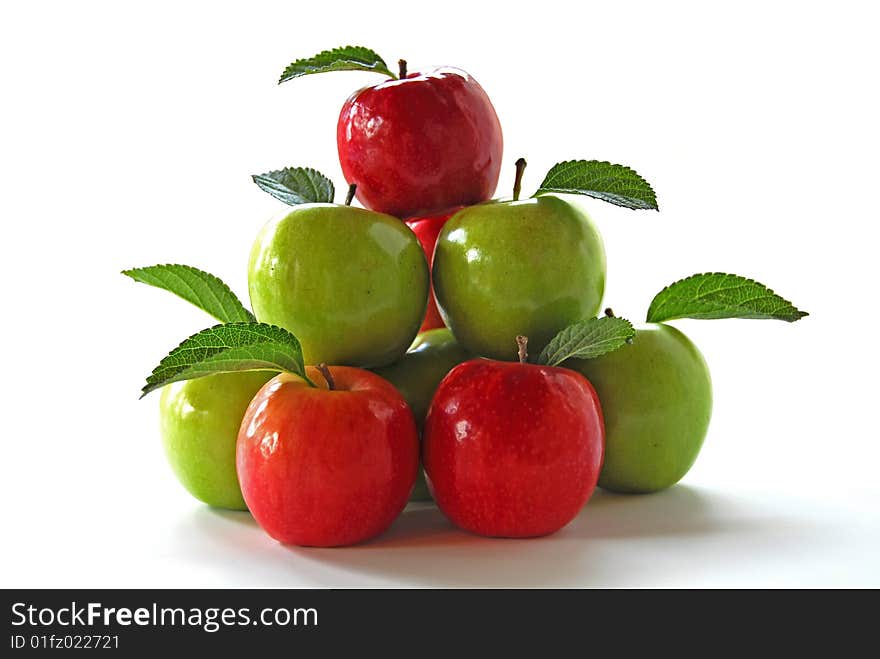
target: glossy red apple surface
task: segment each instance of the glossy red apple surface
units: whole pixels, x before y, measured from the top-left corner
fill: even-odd
[[[308,376],[318,387],[312,387],[294,375],[283,373],[272,379],[258,392],[245,413],[237,443],[236,464],[243,497],[255,519],[268,534],[282,543],[309,546],[341,546],[365,541],[384,531],[404,508],[414,484],[419,464],[419,444],[413,413],[396,389],[387,381],[371,372],[349,367],[329,367],[334,389],[315,367],[307,367]]]
[[[475,359],[455,367],[440,384],[429,409],[423,441],[423,460],[431,493],[443,513],[460,528],[485,536],[516,537],[542,536],[559,530],[574,518],[594,491],[602,464],[604,449],[604,426],[599,400],[591,384],[581,374],[562,368]]]
[[[446,222],[459,208],[454,208],[436,215],[411,218],[405,222],[416,235],[425,253],[430,269],[432,265],[435,246],[440,232]],[[446,327],[437,306],[432,287],[431,288],[425,318],[419,331],[423,332],[433,329]]]
[[[343,106],[337,125],[337,144],[341,167],[347,182],[357,185],[357,198],[367,208],[403,218],[440,211],[456,206],[473,204],[492,198],[498,182],[503,147],[501,126],[490,100],[480,85],[464,71],[444,66],[425,74],[411,73],[400,80],[387,80],[377,85],[361,89],[350,97]]]

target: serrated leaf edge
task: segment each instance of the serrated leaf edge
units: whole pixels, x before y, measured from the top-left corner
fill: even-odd
[[[753,279],[741,275],[719,272],[705,272],[691,275],[673,282],[666,286],[654,296],[649,306],[646,322],[658,323],[672,320],[690,318],[690,316],[675,316],[657,319],[657,315],[653,313],[655,300],[671,288],[688,280],[699,277],[716,276],[735,277],[745,281],[738,286],[755,285],[762,287],[767,293],[780,299],[782,308],[786,305],[792,309],[797,317],[790,319],[779,319],[785,322],[795,322],[809,315],[809,313],[801,310],[791,302],[764,284]],[[692,300],[697,305],[702,303],[698,300]],[[716,289],[714,292],[728,289]],[[758,296],[750,299],[760,299]]]
[[[633,210],[653,210],[660,211],[656,196],[656,192],[648,181],[634,169],[628,166],[604,160],[573,159],[559,162],[553,165],[547,173],[538,189],[532,197],[550,193],[575,194],[595,198],[615,205]],[[548,188],[544,187],[552,171],[557,169],[589,163],[621,168],[634,175],[649,191],[653,206],[639,199],[635,199],[636,205],[631,202],[627,204],[613,198],[623,198],[620,194],[597,191],[587,191],[580,189],[558,187]]]
[[[297,205],[311,203],[334,203],[335,199],[335,186],[331,179],[315,168],[306,167],[291,166],[269,171],[259,174],[251,175],[252,180],[260,189],[281,202],[290,205]],[[317,178],[323,179],[329,186],[329,201],[312,201],[305,198],[301,195],[276,179],[272,178],[272,174],[284,173],[292,170],[296,170],[312,174]],[[272,186],[265,186],[260,182],[265,181],[271,182],[274,186],[288,190],[287,195],[296,197],[301,200],[295,204],[291,204],[288,200],[284,198],[271,189]],[[318,197],[320,191],[313,181],[311,177],[307,177],[314,193],[314,197]]]
[[[324,72],[331,72],[334,70],[301,72],[294,74],[287,73],[291,68],[299,63],[317,59],[323,56],[333,57],[335,53],[344,51],[347,49],[355,49],[359,48],[368,51],[374,55],[377,61],[375,65],[371,66],[350,58],[343,56],[331,61],[326,67],[330,67],[340,62],[352,62],[362,65],[361,69],[350,69],[354,70],[372,71],[386,75],[393,79],[397,79],[384,60],[376,51],[364,46],[357,46],[349,44],[322,51],[310,57],[300,58],[292,62],[286,66],[279,79],[277,84],[281,84],[290,80],[308,75]]]
[[[302,368],[302,373],[290,372],[301,378],[313,388],[315,384],[306,376],[305,365],[302,359],[302,349],[298,339],[289,331],[279,326],[266,323],[252,322],[244,322],[242,323],[219,323],[194,333],[183,340],[163,357],[147,378],[146,383],[142,388],[140,398],[144,398],[148,394],[176,380],[165,379],[157,382],[154,378],[162,369],[163,362],[169,357],[180,349],[188,342],[203,333],[220,328],[232,328],[245,329],[249,326],[261,326],[285,333],[294,338],[300,347],[300,358],[297,365]],[[255,371],[269,371],[282,372],[286,369],[264,368],[266,369],[251,369]],[[180,370],[181,373],[191,366]],[[219,374],[224,371],[215,371]]]
[[[556,338],[562,334],[584,323],[595,321],[601,322],[616,321],[624,326],[628,329],[627,336],[622,340],[625,342],[635,337],[635,330],[631,322],[625,318],[616,316],[612,317],[602,317],[586,319],[570,325],[558,332],[545,347],[538,356],[536,363],[551,366],[557,366],[569,359],[578,355],[570,354],[560,360],[557,355],[571,353],[571,344],[578,342],[574,339],[556,348],[552,354],[548,354],[547,350]],[[612,352],[622,346],[618,345],[593,356],[593,358]],[[601,341],[597,345],[608,343],[616,342],[616,339],[607,338]]]
[[[205,275],[211,279],[230,295],[237,303],[238,307],[235,311],[244,311],[249,321],[231,321],[235,322],[255,322],[256,320],[252,312],[246,308],[231,288],[220,278],[204,270],[186,264],[172,263],[165,263],[126,269],[120,272],[137,283],[148,285],[173,294],[203,311],[223,323],[229,323],[226,319],[220,318],[208,311],[203,307],[169,290],[163,286],[140,280],[135,277],[135,273],[143,273],[152,268],[182,268],[201,275]],[[170,270],[165,271],[175,277],[195,295],[196,292],[191,285],[176,273]],[[214,297],[219,307],[228,312],[227,308],[213,290],[209,290],[210,294]]]

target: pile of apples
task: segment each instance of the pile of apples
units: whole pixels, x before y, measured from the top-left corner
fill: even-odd
[[[348,47],[292,63],[281,80],[332,70],[372,70],[388,78],[354,93],[343,105],[337,128],[338,154],[350,190],[345,204],[335,204],[333,183],[311,168],[288,168],[253,177],[261,188],[293,206],[261,228],[251,251],[247,275],[252,315],[217,278],[189,266],[155,266],[124,271],[133,279],[169,290],[213,313],[222,323],[188,339],[156,368],[143,392],[161,388],[161,434],[169,461],[180,481],[197,498],[215,507],[249,510],[263,529],[280,542],[308,546],[341,546],[366,541],[387,529],[409,501],[433,501],[456,526],[479,535],[507,537],[538,537],[561,529],[581,511],[597,485],[619,492],[652,492],[676,484],[694,463],[708,429],[711,411],[711,381],[704,358],[685,334],[661,322],[636,327],[602,310],[606,265],[602,238],[590,218],[573,202],[548,191],[582,193],[617,204],[611,178],[587,190],[583,184],[541,186],[536,196],[520,199],[525,160],[519,159],[512,200],[493,200],[502,164],[502,131],[496,112],[483,88],[468,74],[453,67],[409,74],[403,61],[396,77],[372,50]],[[582,161],[557,165],[556,173],[580,166]]]

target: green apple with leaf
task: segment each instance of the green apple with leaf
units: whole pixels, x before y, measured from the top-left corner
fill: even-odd
[[[595,316],[600,311],[605,286],[606,266],[603,242],[597,229],[585,212],[556,194],[581,194],[633,209],[657,209],[656,197],[649,184],[630,168],[599,161],[573,161],[560,163],[552,168],[535,194],[530,199],[519,199],[525,160],[518,161],[512,200],[488,202],[463,209],[447,221],[438,239],[433,264],[434,291],[442,317],[464,348],[487,358],[508,359],[511,336],[526,335],[536,351],[544,347],[556,333],[576,322]]]
[[[428,301],[429,277],[425,256],[415,235],[401,220],[388,215],[349,206],[355,188],[351,187],[346,205],[333,204],[333,183],[312,169],[288,168],[253,177],[257,184],[275,197],[297,207],[267,223],[257,237],[249,256],[248,281],[251,304],[258,320],[287,329],[301,341],[306,362],[377,368],[392,363],[404,355],[420,328]]]
[[[712,319],[727,318],[775,319],[794,322],[807,314],[759,283],[736,275],[713,273],[692,276],[672,284],[657,295],[650,306],[646,324],[636,326],[632,344],[592,360],[571,360],[565,365],[584,374],[595,388],[601,401],[606,427],[606,454],[598,485],[609,490],[625,493],[649,493],[667,488],[678,482],[694,464],[708,431],[712,408],[712,387],[710,373],[702,354],[686,335],[665,321],[682,318]]]
[[[375,372],[391,382],[398,390],[412,409],[419,432],[421,433],[431,400],[439,384],[450,370],[462,362],[471,359],[475,356],[461,347],[449,329],[441,328],[423,332],[418,335],[407,353],[398,361],[391,365],[374,370]],[[431,501],[424,477],[420,470],[410,501]]]
[[[160,398],[160,433],[166,457],[179,481],[196,499],[215,507],[246,511],[235,467],[236,440],[245,410],[258,391],[275,373],[256,370],[252,372],[218,373],[201,378],[175,382],[163,387]],[[135,280],[172,292],[202,309],[223,323],[253,322],[255,318],[219,278],[193,267],[176,264],[167,264],[127,270],[122,273]]]

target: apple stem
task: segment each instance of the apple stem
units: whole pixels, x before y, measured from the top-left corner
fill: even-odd
[[[399,79],[405,79],[407,75],[407,63],[405,59],[399,59],[398,63],[399,69]]]
[[[316,367],[321,373],[327,383],[329,391],[335,390],[335,383],[331,373],[328,366],[324,363],[320,363]]]
[[[513,200],[518,201],[519,199],[523,174],[527,164],[525,159],[521,157],[515,163],[516,171],[513,189]]]
[[[528,341],[528,337],[519,334],[516,338],[518,349],[518,353],[519,363],[523,364],[527,363],[528,357],[527,347]]]
[[[345,201],[345,206],[350,206],[355,196],[357,185],[353,183],[349,185],[349,186]]]

